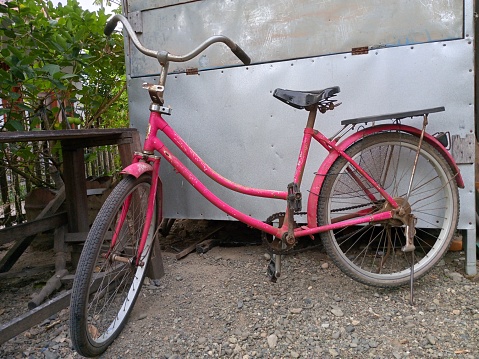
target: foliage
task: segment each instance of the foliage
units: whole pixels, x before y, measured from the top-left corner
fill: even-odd
[[[83,127],[106,126],[100,118],[107,117],[106,125],[116,125],[108,115],[117,117],[119,112],[125,116],[124,103],[115,102],[125,91],[125,70],[122,38],[117,34],[109,38],[103,35],[103,28],[108,17],[103,10],[92,12],[81,9],[76,0],[69,0],[66,6],[59,4],[56,8],[53,3],[40,0],[8,1],[5,6],[0,6],[1,18],[0,34],[2,41],[0,60],[3,64],[0,74],[0,98],[7,102],[1,110],[0,114],[6,114],[8,119],[3,125],[9,130],[26,130],[40,127],[46,129],[67,128],[68,124],[64,121],[60,123],[58,113],[74,118],[80,116]],[[52,113],[45,113],[45,106],[49,105],[48,100],[58,100],[60,107],[51,109]],[[41,98],[47,99],[41,104]]]
[[[103,29],[108,17],[103,10],[92,12],[82,9],[76,0],[68,0],[66,5],[59,4],[55,6],[51,1],[35,0],[13,0],[0,5],[0,95],[3,105],[0,109],[0,130],[10,131],[46,129],[56,129],[102,127],[128,127],[128,121],[123,41],[119,33],[107,38],[103,33]],[[0,167],[4,166],[17,171],[37,185],[44,185],[43,180],[35,178],[33,166],[27,167],[30,160],[41,157],[56,165],[62,161],[57,146],[53,145],[46,149],[44,145],[38,149],[31,145],[19,145],[1,146],[0,157]]]

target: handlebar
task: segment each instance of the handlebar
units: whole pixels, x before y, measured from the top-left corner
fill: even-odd
[[[212,36],[202,43],[192,51],[184,55],[180,56],[171,54],[165,51],[157,51],[151,50],[143,46],[136,35],[129,22],[123,15],[115,14],[107,23],[104,30],[104,34],[108,36],[113,32],[119,20],[121,22],[128,33],[133,43],[137,48],[141,52],[147,56],[157,58],[160,63],[164,63],[169,61],[176,62],[185,62],[195,57],[214,43],[221,42],[228,46],[233,53],[246,65],[251,64],[251,59],[239,46],[226,36],[220,35]]]

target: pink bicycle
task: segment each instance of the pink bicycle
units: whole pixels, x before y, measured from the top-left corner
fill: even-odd
[[[283,191],[252,188],[236,184],[212,170],[165,121],[162,115],[172,111],[163,103],[169,61],[182,62],[195,57],[212,44],[222,41],[247,66],[250,58],[231,40],[223,36],[211,37],[185,56],[177,56],[164,51],[149,50],[140,43],[127,20],[122,15],[115,15],[107,24],[105,34],[111,34],[118,21],[122,22],[134,45],[144,54],[158,59],[161,66],[159,85],[145,84],[151,98],[149,125],[142,152],[134,155],[133,163],[122,171],[124,177],[105,202],[92,226],[81,255],[73,287],[70,314],[72,346],[83,356],[96,356],[101,354],[122,330],[138,296],[162,216],[162,186],[158,175],[160,160],[155,151],[168,162],[195,188],[212,203],[232,217],[262,231],[267,245],[273,255],[268,271],[273,282],[281,274],[281,256],[290,252],[300,238],[319,236],[329,256],[344,273],[361,283],[383,287],[403,286],[426,274],[446,252],[456,229],[459,211],[458,187],[465,187],[459,169],[446,148],[447,136],[432,136],[425,131],[429,113],[444,111],[443,107],[342,121],[343,128],[330,139],[314,128],[317,113],[332,110],[338,105],[333,96],[340,92],[338,86],[316,91],[295,91],[276,89],[274,96],[289,105],[309,112],[293,180]],[[158,131],[162,132],[199,168],[208,176],[225,187],[243,194],[285,201],[286,212],[271,216],[265,221],[253,218],[228,205],[213,194],[174,156],[157,136]],[[312,139],[321,144],[329,153],[315,174],[308,196],[305,223],[296,223],[295,218],[302,210],[301,182]],[[422,129],[400,124],[401,118],[422,116]],[[391,119],[389,124],[364,127],[354,125]]]

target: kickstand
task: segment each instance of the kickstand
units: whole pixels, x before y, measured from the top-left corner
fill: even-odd
[[[277,278],[275,274],[276,270],[275,260],[271,259],[268,265],[267,269],[267,273],[269,278],[272,283],[276,283],[277,282]]]
[[[269,278],[271,282],[276,283],[281,274],[281,262],[282,256],[278,254],[273,254],[270,261],[268,265],[267,272]]]
[[[415,250],[411,251],[411,262],[410,281],[410,305],[413,306],[414,304],[414,251]]]

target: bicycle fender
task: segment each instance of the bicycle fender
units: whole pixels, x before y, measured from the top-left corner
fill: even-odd
[[[122,174],[126,174],[134,176],[136,178],[138,178],[144,173],[153,171],[153,167],[149,164],[144,162],[136,162],[124,168],[120,173]]]
[[[332,151],[326,158],[321,165],[316,174],[310,189],[307,206],[308,210],[308,226],[313,227],[317,226],[317,206],[319,193],[327,173],[335,161],[339,156],[338,152]],[[379,132],[386,132],[395,131],[404,132],[415,136],[420,137],[422,130],[417,128],[405,125],[395,124],[387,124],[385,125],[380,125],[364,129],[355,133],[348,137],[338,144],[339,150],[345,150],[363,137]],[[434,137],[428,133],[424,133],[424,140],[435,148],[443,157],[449,165],[455,177],[457,186],[461,189],[465,187],[464,181],[462,177],[459,169],[452,156],[440,142]]]
[[[142,174],[153,171],[153,167],[151,165],[144,162],[136,162],[126,167],[120,172],[121,174],[130,175],[134,176],[135,178],[139,178]],[[160,178],[158,178],[157,188],[156,195],[157,201],[156,199],[157,211],[157,225],[159,226],[163,218],[162,210],[163,206],[162,198],[162,183]]]

